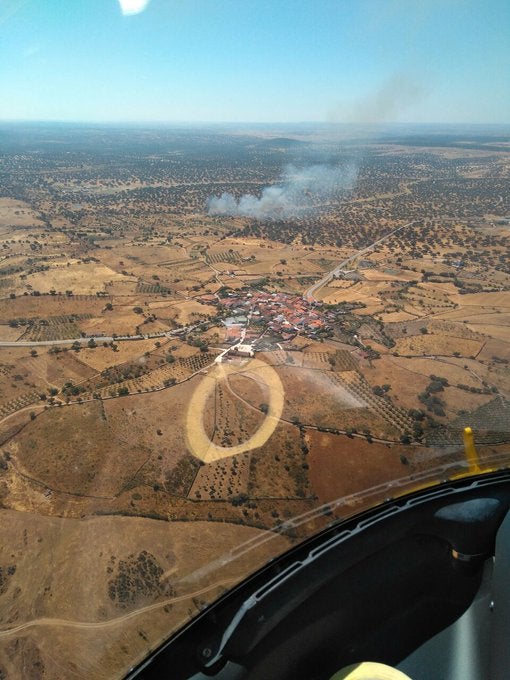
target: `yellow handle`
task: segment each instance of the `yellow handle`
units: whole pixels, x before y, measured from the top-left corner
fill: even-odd
[[[470,473],[482,472],[479,464],[479,458],[476,449],[475,445],[473,432],[470,427],[465,427],[463,434],[465,453],[466,459],[468,463]]]

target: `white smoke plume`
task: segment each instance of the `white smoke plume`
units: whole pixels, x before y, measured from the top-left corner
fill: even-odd
[[[334,110],[329,112],[328,117],[329,122],[335,122],[363,124],[379,124],[387,122],[396,122],[402,117],[403,113],[416,107],[428,93],[426,85],[416,77],[406,73],[395,73],[381,84],[377,90],[365,96],[349,102],[338,102]]]
[[[251,194],[245,194],[238,199],[231,193],[224,193],[220,196],[213,196],[208,201],[207,207],[210,215],[244,216],[262,220],[277,220],[303,216],[309,213],[320,204],[334,197],[345,195],[353,186],[356,178],[356,170],[352,167],[339,167],[316,165],[300,168],[289,165],[285,170],[279,183],[275,185],[265,187],[259,197]]]

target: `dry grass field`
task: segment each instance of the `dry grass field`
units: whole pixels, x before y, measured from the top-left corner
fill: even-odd
[[[504,323],[498,324],[476,323],[476,324],[470,323],[467,324],[468,328],[476,332],[483,332],[487,336],[492,338],[501,340],[510,344],[510,326]]]
[[[188,497],[192,499],[212,500],[221,499],[229,500],[242,494],[248,495],[249,489],[249,480],[251,456],[248,452],[240,455],[221,459],[200,467],[188,492]]]
[[[250,462],[250,472],[248,490],[248,495],[256,499],[270,499],[274,509],[276,500],[299,499],[311,496],[307,472],[307,456],[303,449],[303,440],[299,430],[296,426],[281,422],[278,426],[270,440],[252,454]],[[277,512],[273,517],[279,516],[281,511]],[[285,503],[278,507],[285,509]]]
[[[107,301],[100,299],[95,296],[49,296],[36,297],[30,296],[21,296],[14,299],[4,298],[0,300],[0,321],[7,322],[12,319],[46,317],[69,316],[74,314],[81,315],[89,314],[94,316],[100,315]]]
[[[0,340],[9,342],[11,341],[15,341],[21,336],[23,332],[23,328],[17,327],[19,328],[13,328],[6,324],[0,324]]]
[[[27,349],[23,351],[18,349],[3,349],[0,353],[0,418],[8,416],[19,408],[41,403],[39,396],[42,392],[47,395],[50,388],[60,389],[65,382],[72,380],[76,383],[80,383],[93,375],[95,371],[83,363],[73,354],[64,352],[57,355],[42,353],[34,357],[30,356]]]
[[[388,382],[392,375],[397,375],[403,371],[402,382],[394,385],[393,389],[400,393],[406,384],[410,387],[413,387],[412,382],[417,376],[423,376],[428,379],[431,375],[438,375],[446,378],[451,385],[461,383],[475,387],[480,387],[482,381],[471,369],[454,363],[449,360],[440,360],[430,359],[397,357],[389,356],[378,362],[378,367],[386,366],[386,372],[379,374],[379,384]],[[366,374],[373,373],[373,371],[366,370]]]
[[[501,292],[489,292],[451,296],[453,302],[455,302],[464,308],[476,307],[477,306],[487,309],[491,308],[496,309],[510,310],[510,291],[503,291]]]
[[[135,362],[146,363],[145,353],[155,351],[155,340],[152,339],[148,340],[135,340],[117,341],[115,344],[116,348],[115,352],[111,347],[103,348],[99,342],[95,349],[82,348],[77,355],[80,361],[86,364],[96,371],[100,372],[109,366],[121,364],[128,362]],[[159,339],[162,348],[169,346],[169,341],[164,338]]]
[[[69,289],[78,295],[92,295],[105,289],[105,284],[115,280],[124,281],[126,277],[103,265],[92,263],[86,264],[72,264],[68,267],[64,265],[51,268],[47,271],[27,275],[25,282],[20,282],[20,289],[25,289],[30,285],[33,290],[38,290],[42,293],[47,293],[53,290],[64,292]]]
[[[110,497],[118,494],[125,484],[150,457],[151,453],[142,441],[126,438],[123,434],[129,426],[130,417],[122,410],[110,415],[101,403],[93,402],[79,406],[70,406],[46,411],[26,427],[16,440],[9,443],[8,448],[20,472],[51,489],[75,495]]]
[[[248,527],[204,522],[165,522],[141,518],[99,517],[76,520],[33,515],[28,523],[24,514],[1,509],[0,564],[13,567],[2,602],[0,629],[0,657],[4,672],[17,674],[20,668],[27,668],[26,677],[33,677],[33,663],[38,662],[38,677],[73,677],[77,675],[101,680],[122,675],[136,658],[140,658],[177,627],[181,625],[203,605],[287,546],[286,538]],[[116,585],[136,580],[132,590],[116,590]],[[80,545],[80,560],[75,560],[76,546]]]
[[[320,292],[320,299],[327,304],[337,304],[341,302],[358,302],[362,300],[372,311],[371,312],[382,310],[383,306],[383,302],[379,296],[387,287],[384,282],[363,282],[358,282],[346,289],[330,289],[326,285]]]
[[[385,482],[407,476],[413,469],[413,451],[409,447],[389,446],[383,444],[371,443],[359,439],[347,440],[337,435],[319,432],[309,432],[306,437],[310,447],[308,459],[310,466],[310,480],[312,488],[323,503],[356,493],[361,489],[368,490]],[[388,490],[384,490],[376,497],[367,498],[366,506],[388,496]],[[411,466],[403,465],[400,459],[401,453],[411,462]],[[354,509],[361,509],[364,504],[360,499]],[[347,508],[345,514],[350,513]]]
[[[393,440],[398,439],[400,426],[391,414],[387,414],[386,402],[380,400],[373,395],[369,386],[356,371],[335,372],[312,369],[305,369],[294,366],[282,366],[278,368],[285,390],[285,404],[283,415],[285,420],[321,428],[329,428],[343,430],[353,428],[361,432],[369,432],[374,436]],[[309,395],[320,395],[320,399],[310,399]]]
[[[448,416],[452,419],[459,414],[472,412],[481,406],[490,402],[495,396],[491,394],[477,394],[461,389],[453,387],[446,387],[443,394],[441,396],[445,402],[445,409]]]
[[[414,314],[409,311],[394,311],[386,313],[381,313],[380,316],[385,323],[392,323],[397,322],[408,321],[412,320],[416,318],[416,314]]]
[[[158,302],[148,304],[148,310],[152,313],[156,314],[159,318],[164,320],[169,319],[173,321],[184,325],[195,323],[201,319],[216,315],[216,309],[209,305],[205,305],[193,300],[180,300],[182,301],[170,303]]]
[[[395,269],[388,270],[372,269],[363,270],[363,277],[368,281],[380,282],[403,281],[416,281],[420,279],[420,275],[415,272]]]
[[[469,339],[450,336],[431,334],[397,339],[395,348],[398,353],[405,356],[423,355],[446,356],[452,356],[456,352],[465,357],[475,357],[479,353],[483,346],[483,342]]]
[[[0,197],[0,231],[6,233],[15,228],[37,226],[43,226],[43,223],[37,214],[27,202],[5,197]]]
[[[206,214],[211,192],[252,193],[274,182],[295,151],[262,147],[273,135],[245,130],[231,139],[225,155],[222,137],[165,133],[158,153],[133,127],[125,153],[102,143],[100,155],[87,135],[78,159],[50,140],[1,156],[10,194],[27,200],[0,197],[0,343],[50,341],[55,345],[0,346],[0,677],[57,680],[118,677],[169,633],[244,576],[290,545],[333,521],[422,483],[422,475],[443,479],[459,467],[461,428],[472,423],[481,455],[493,455],[478,442],[505,440],[510,389],[510,276],[508,272],[508,224],[507,180],[510,170],[507,152],[352,142],[361,166],[351,195],[322,203],[315,213],[294,219],[269,220]],[[219,366],[214,359],[242,334],[254,344],[255,359],[231,357]],[[344,260],[347,272],[302,301],[307,290]],[[288,539],[270,530],[307,512],[316,515],[288,531]],[[172,337],[103,341],[100,337],[168,332]],[[325,148],[332,141],[313,134],[296,151],[304,159],[316,140]],[[233,335],[222,321],[241,312],[248,317]],[[351,496],[330,513],[320,505]],[[60,341],[86,336],[80,349]],[[97,336],[97,347],[87,347],[88,336]]]

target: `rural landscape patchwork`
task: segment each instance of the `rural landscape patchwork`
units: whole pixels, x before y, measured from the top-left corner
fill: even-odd
[[[424,484],[451,478],[466,471],[462,430],[471,426],[482,465],[497,467],[508,457],[510,437],[510,145],[504,129],[394,125],[378,129],[328,125],[147,127],[2,123],[0,167],[0,678],[109,678],[121,675],[210,602],[273,557],[337,519]]]

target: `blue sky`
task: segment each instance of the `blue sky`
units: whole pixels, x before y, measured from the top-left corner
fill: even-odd
[[[123,14],[118,0],[0,0],[0,119],[94,121],[183,121],[274,122],[281,121],[510,123],[510,0],[222,0],[150,0],[144,11],[129,15]]]

